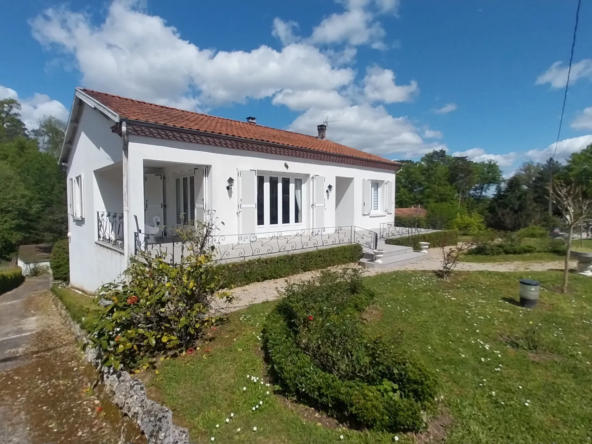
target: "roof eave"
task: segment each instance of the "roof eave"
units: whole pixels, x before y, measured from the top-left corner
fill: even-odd
[[[131,124],[136,124],[149,127],[171,131],[176,131],[186,133],[218,138],[227,140],[238,141],[273,147],[279,147],[287,149],[295,150],[317,154],[322,154],[339,158],[348,159],[378,164],[391,167],[396,172],[402,167],[401,163],[384,159],[384,161],[335,153],[321,151],[308,148],[259,140],[243,138],[235,136],[196,130],[189,129],[143,121],[138,120],[122,119]]]

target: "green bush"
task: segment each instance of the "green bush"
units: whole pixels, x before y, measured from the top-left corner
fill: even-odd
[[[539,226],[530,226],[517,231],[517,237],[522,240],[528,238],[544,239],[549,237],[549,233],[547,229],[543,227]]]
[[[417,362],[396,350],[380,338],[371,338],[365,334],[360,322],[360,314],[373,300],[374,294],[362,284],[360,272],[349,270],[341,273],[325,272],[310,281],[288,286],[284,292],[285,297],[268,317],[264,327],[264,346],[270,365],[270,372],[286,392],[341,419],[351,421],[376,430],[389,431],[417,431],[425,426],[424,412],[431,408],[437,392],[436,378]]]
[[[484,255],[488,256],[511,255],[519,255],[540,252],[551,253],[559,255],[566,255],[566,246],[563,240],[557,239],[533,239],[530,241],[527,239],[521,242],[516,242],[515,239],[506,238],[499,242],[494,240],[478,244],[472,249],[465,254],[472,255]]]
[[[466,209],[453,202],[448,202],[444,203],[432,203],[427,206],[427,216],[426,221],[427,227],[431,229],[444,230],[453,228],[453,223],[458,215],[466,213]]]
[[[228,288],[242,286],[257,282],[285,277],[301,273],[359,261],[362,255],[362,247],[357,244],[338,247],[323,249],[308,252],[255,259],[229,263],[216,266],[220,273],[223,287]]]
[[[53,247],[50,257],[50,265],[54,279],[66,282],[69,282],[70,275],[69,268],[69,246],[67,238],[56,242]]]
[[[83,328],[86,330],[91,330],[106,308],[97,305],[93,297],[88,295],[80,294],[69,288],[61,288],[57,286],[53,286],[51,290],[54,295],[60,300],[68,311],[72,319]]]
[[[472,234],[477,234],[486,230],[485,221],[482,215],[478,213],[466,214],[459,213],[454,220],[452,224],[452,228],[457,229],[460,233],[474,235]]]
[[[444,231],[440,231],[425,233],[404,237],[386,239],[384,243],[391,245],[395,245],[412,247],[417,250],[419,249],[419,242],[430,242],[430,248],[439,248],[439,247],[455,245],[458,243],[458,230],[446,230]]]
[[[212,265],[213,256],[212,249],[208,246],[214,226],[206,222],[201,229],[188,228],[179,233],[185,253],[179,265],[171,265],[165,252],[153,256],[147,252],[133,258],[121,282],[106,284],[97,291],[97,299],[112,303],[92,328],[91,339],[94,345],[101,348],[103,364],[119,369],[122,365],[128,369],[152,365],[159,354],[173,355],[193,347],[205,328],[214,324],[218,318],[210,314],[214,299],[229,296],[224,292],[219,292],[221,281],[219,268]]]
[[[414,217],[396,216],[395,219],[395,227],[418,228],[428,228],[427,226],[426,217]]]
[[[5,270],[0,271],[0,294],[2,294],[18,287],[25,279],[22,273],[22,269],[20,267],[16,267]]]

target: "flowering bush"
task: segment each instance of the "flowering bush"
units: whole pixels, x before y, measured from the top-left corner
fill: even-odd
[[[163,254],[140,253],[138,257],[132,259],[122,281],[105,285],[98,292],[97,298],[110,303],[109,307],[95,324],[91,336],[93,343],[101,348],[103,361],[107,366],[133,368],[143,365],[149,365],[156,355],[165,353],[172,354],[186,350],[191,350],[204,328],[211,326],[217,319],[209,315],[211,305],[215,297],[229,298],[227,293],[216,293],[221,286],[220,273],[212,263],[213,253],[209,246],[209,240],[215,227],[209,221],[196,229],[184,229],[179,232],[183,248],[190,254],[184,254],[179,265],[172,266]]]
[[[264,330],[265,349],[271,365],[270,371],[284,389],[304,402],[315,405],[342,419],[353,421],[376,430],[395,431],[420,430],[425,424],[423,412],[429,409],[436,396],[436,381],[433,375],[417,362],[399,352],[380,338],[367,337],[361,326],[360,314],[373,300],[374,294],[363,285],[360,272],[349,270],[341,273],[325,272],[311,281],[287,286],[283,299],[267,319]]]

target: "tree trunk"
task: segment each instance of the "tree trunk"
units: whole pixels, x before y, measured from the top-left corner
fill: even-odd
[[[571,249],[571,245],[573,234],[573,224],[570,224],[568,234],[567,244],[567,248],[564,266],[564,271],[562,288],[561,292],[566,294],[568,286],[569,265]]]

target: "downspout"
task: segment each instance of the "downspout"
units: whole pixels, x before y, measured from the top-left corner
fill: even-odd
[[[133,252],[130,246],[136,239],[130,239],[130,232],[129,228],[130,224],[129,213],[129,203],[128,168],[128,155],[129,137],[127,130],[126,121],[121,121],[121,132],[123,143],[122,169],[123,189],[124,237],[124,253],[126,264],[129,264],[130,257]]]

